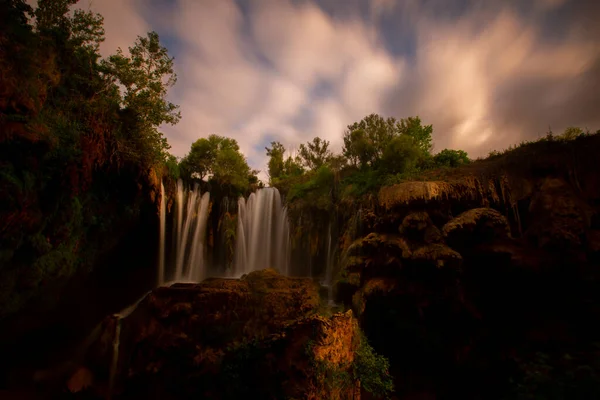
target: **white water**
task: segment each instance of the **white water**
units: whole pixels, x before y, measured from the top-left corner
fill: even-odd
[[[176,212],[176,222],[173,237],[174,259],[172,263],[167,263],[164,250],[165,246],[166,211],[161,203],[160,225],[161,229],[159,272],[159,285],[163,285],[167,282],[199,282],[207,276],[207,264],[205,258],[205,245],[208,215],[210,211],[210,192],[200,193],[199,185],[195,185],[193,190],[185,190],[182,181],[178,179],[177,186],[177,193],[175,198]]]
[[[238,202],[238,220],[233,275],[237,277],[250,272],[267,268],[274,268],[285,274],[289,274],[289,226],[286,208],[282,206],[281,198],[279,192],[276,188],[263,188],[250,195],[247,200],[240,198]]]

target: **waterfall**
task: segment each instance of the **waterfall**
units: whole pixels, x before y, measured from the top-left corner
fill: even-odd
[[[173,234],[174,263],[167,265],[165,258],[165,241],[166,221],[166,200],[161,203],[161,234],[159,256],[159,284],[164,284],[169,276],[169,280],[178,282],[185,281],[199,282],[206,277],[205,243],[208,217],[210,209],[210,193],[206,192],[201,195],[199,184],[195,184],[193,190],[185,190],[181,179],[177,181],[176,205],[176,221]],[[171,273],[167,274],[167,267],[171,267]],[[161,186],[162,194],[164,199],[164,187]]]
[[[159,261],[158,282],[158,286],[164,285],[165,275],[165,247],[166,225],[166,201],[164,184],[161,181],[161,190],[160,219],[159,246]]]
[[[124,309],[118,313],[112,315],[115,320],[115,327],[112,345],[112,355],[109,373],[109,384],[108,388],[107,399],[111,399],[114,390],[120,353],[119,355],[120,348],[122,321],[134,312],[137,307],[151,292],[148,292],[131,305]]]
[[[240,276],[252,271],[272,267],[285,274],[289,273],[289,226],[286,208],[282,206],[281,197],[277,188],[263,188],[250,195],[247,200],[240,198],[238,202],[238,219],[233,276]]]

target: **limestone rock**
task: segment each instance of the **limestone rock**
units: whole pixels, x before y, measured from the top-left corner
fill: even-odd
[[[309,363],[303,347],[306,340],[321,340],[319,357],[341,363],[347,361],[341,353],[355,333],[350,327],[353,316],[339,317],[334,321],[320,320],[315,314],[320,304],[317,285],[310,279],[284,277],[271,270],[251,272],[241,279],[209,279],[199,284],[180,284],[156,289],[146,296],[132,312],[120,319],[115,316],[107,317],[98,340],[89,349],[84,367],[90,370],[94,377],[108,377],[115,374],[115,392],[126,398],[147,397],[156,392],[165,397],[233,398],[247,392],[255,398],[269,398],[275,395],[272,391],[281,390],[293,397],[300,390],[328,390],[323,387],[315,389],[307,381],[315,373]],[[93,382],[99,393],[105,394],[107,382]],[[306,372],[297,377],[293,369],[304,363]],[[119,350],[116,365],[111,368],[116,343]],[[232,393],[223,393],[223,389],[229,385]],[[253,385],[261,380],[266,384]],[[243,372],[246,376],[237,376]]]
[[[532,223],[525,233],[526,237],[536,242],[539,247],[560,248],[581,246],[585,232],[590,226],[591,216],[593,212],[588,205],[577,196],[571,186],[563,180],[558,178],[546,178],[540,184],[531,201],[529,209],[532,216]]]
[[[388,235],[375,233],[373,232],[362,238],[358,239],[348,248],[347,253],[348,256],[358,256],[371,257],[381,253],[383,250],[403,258],[408,258],[410,255],[410,248],[404,239],[397,235]]]
[[[437,243],[438,244],[430,244],[422,247],[413,252],[412,259],[418,263],[428,264],[437,268],[449,268],[457,270],[460,268],[462,261],[462,256],[457,252],[445,245]]]
[[[487,206],[492,202],[499,202],[504,193],[503,186],[497,188],[493,180],[488,180],[469,175],[450,181],[419,181],[405,182],[391,186],[381,187],[378,197],[379,203],[388,210],[397,207],[409,206],[428,203],[445,201],[450,202],[474,202],[483,206]],[[506,184],[503,180],[500,185]]]
[[[406,216],[398,229],[401,234],[409,239],[421,242],[430,243],[436,243],[442,241],[442,235],[438,228],[434,225],[427,212],[422,211],[413,213]]]
[[[482,242],[489,241],[493,239],[502,239],[510,237],[510,230],[509,225],[505,217],[495,210],[490,208],[476,208],[463,213],[446,224],[443,228],[443,234],[446,239],[448,244],[453,247],[463,248],[474,242]]]

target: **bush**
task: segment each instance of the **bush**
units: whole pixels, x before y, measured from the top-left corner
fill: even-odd
[[[360,332],[360,344],[355,355],[355,360],[353,368],[354,378],[360,380],[362,388],[377,398],[389,398],[394,389],[393,380],[389,373],[389,363],[388,359],[381,355],[377,354],[368,342],[367,336]]]

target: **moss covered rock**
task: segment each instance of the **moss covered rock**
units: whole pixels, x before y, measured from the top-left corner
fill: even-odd
[[[490,208],[476,208],[467,211],[461,214],[446,224],[443,228],[443,234],[450,246],[458,248],[464,248],[474,243],[478,243],[498,239],[502,239],[510,237],[510,230],[509,225],[505,217],[497,211]]]

